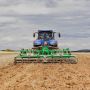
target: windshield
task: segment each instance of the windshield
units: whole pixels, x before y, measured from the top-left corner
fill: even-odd
[[[39,39],[44,39],[45,40],[52,39],[53,38],[52,33],[53,32],[40,32],[38,36]]]

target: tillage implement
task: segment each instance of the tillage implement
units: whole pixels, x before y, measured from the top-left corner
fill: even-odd
[[[17,63],[61,63],[76,64],[77,62],[77,58],[73,55],[72,55],[70,50],[68,49],[70,48],[60,49],[58,48],[58,44],[56,39],[55,41],[55,33],[57,33],[52,30],[38,30],[38,32],[33,33],[33,37],[36,37],[36,33],[38,35],[37,39],[33,42],[33,48],[31,49],[22,49],[21,48],[20,53],[16,58],[15,56],[14,61],[15,65]],[[61,37],[60,33],[58,33],[58,37],[60,38]]]

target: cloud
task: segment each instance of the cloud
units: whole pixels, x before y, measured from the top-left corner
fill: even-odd
[[[35,4],[32,0],[31,3],[26,3],[28,4],[22,3],[21,3],[13,5],[12,4],[7,6],[1,6],[0,11],[1,13],[2,11],[1,15],[5,14],[4,15],[6,14],[11,15],[33,15],[44,14],[48,14],[49,13],[49,9],[46,7],[45,6],[43,3],[39,2],[35,2]],[[3,12],[2,10],[3,8]]]
[[[11,37],[9,35],[8,37],[4,37],[0,39],[1,42],[11,42],[15,40]]]
[[[11,23],[9,22],[13,23],[11,22],[16,22],[16,18],[14,17],[1,16],[0,17],[0,23],[9,23],[7,22]]]
[[[20,48],[22,47],[27,48],[32,47],[33,40],[35,40],[32,36],[33,32],[38,30],[39,29],[52,29],[57,32],[61,32],[61,39],[55,38],[58,39],[59,45],[63,47],[70,47],[71,49],[90,48],[90,43],[88,42],[90,38],[90,1],[88,0],[0,0],[0,49],[5,48]],[[79,45],[77,48],[77,44]]]
[[[90,43],[88,41],[90,38],[90,36],[87,40],[87,38],[74,38],[76,39],[72,38],[63,38],[60,40],[59,41],[59,47],[64,48],[70,48],[72,50],[87,49],[89,49]]]
[[[1,4],[2,6],[0,8],[0,12],[3,12],[0,14],[4,15],[7,14],[11,15],[9,14],[14,15],[33,15],[48,14],[53,14],[57,13],[58,14],[63,13],[67,12],[65,13],[70,12],[68,13],[75,11],[87,11],[90,3],[89,1],[83,0],[82,1],[80,0],[76,1],[78,0],[67,0],[69,1],[63,0],[38,0],[32,1],[34,0],[27,1],[29,0],[22,0],[24,1],[20,0],[17,1],[13,0],[7,0],[9,1],[5,0],[4,1],[2,0],[1,0]]]

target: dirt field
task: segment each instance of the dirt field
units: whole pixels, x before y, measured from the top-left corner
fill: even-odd
[[[0,53],[0,90],[90,90],[90,53],[82,53],[76,54],[79,60],[78,64],[21,64],[13,65],[13,59],[17,54],[12,53],[14,54],[9,53],[5,54]]]

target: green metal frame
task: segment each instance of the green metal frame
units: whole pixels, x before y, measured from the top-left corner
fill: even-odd
[[[20,54],[15,58],[56,58],[54,59],[59,58],[69,58],[74,57],[76,56],[72,55],[69,49],[69,48],[64,49],[60,49],[52,50],[54,49],[50,50],[48,46],[43,46],[41,50],[37,49],[37,50],[30,49],[32,50],[26,49],[24,49],[20,50]]]

